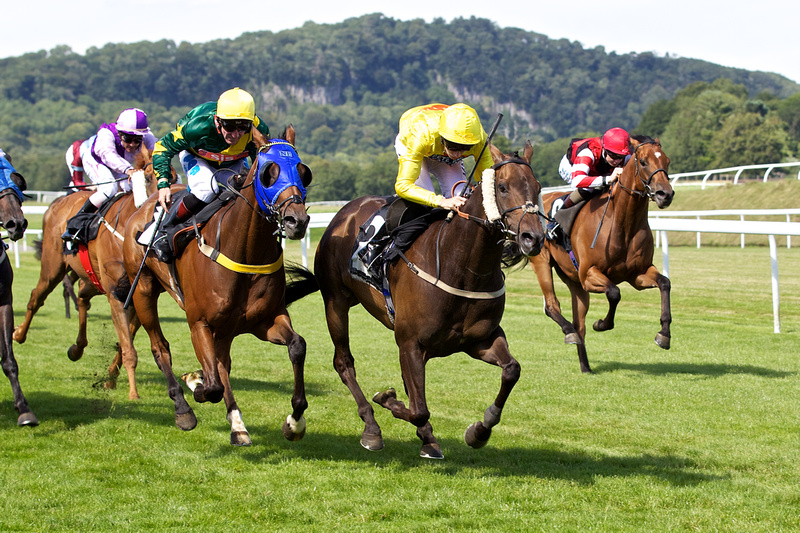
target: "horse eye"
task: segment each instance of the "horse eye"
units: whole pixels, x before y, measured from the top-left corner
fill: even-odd
[[[503,194],[507,193],[507,189],[504,184],[498,184],[498,188],[499,192]]]

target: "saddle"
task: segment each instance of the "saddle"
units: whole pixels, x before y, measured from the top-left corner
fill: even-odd
[[[234,194],[229,191],[225,190],[191,218],[165,228],[163,224],[158,230],[154,240],[165,239],[171,250],[174,257],[179,257],[190,242],[196,238],[195,225],[198,233],[217,211],[234,199]],[[180,199],[190,193],[185,189],[172,194],[172,204],[168,213],[164,215],[163,220],[168,220],[177,210],[180,203]],[[142,243],[140,236],[148,232],[148,228],[156,221],[151,221],[142,231],[137,234],[137,241],[146,246],[149,242]]]
[[[64,253],[75,255],[78,251],[78,244],[86,245],[97,237],[101,221],[111,208],[113,204],[123,196],[124,192],[118,192],[117,194],[105,200],[101,205],[96,212],[88,213],[79,213],[72,217],[67,221],[66,228],[67,232],[74,236],[71,240],[64,240]]]
[[[385,198],[386,204],[377,210],[359,229],[350,262],[350,274],[368,284],[383,294],[386,300],[387,310],[392,321],[395,316],[387,276],[389,266],[408,249],[418,236],[426,230],[432,222],[443,219],[447,216],[448,210],[428,207],[393,196]]]

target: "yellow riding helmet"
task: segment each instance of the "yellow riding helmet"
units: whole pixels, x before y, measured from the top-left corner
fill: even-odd
[[[443,138],[451,142],[463,145],[474,145],[479,143],[482,138],[482,128],[479,117],[474,109],[464,103],[459,103],[447,107],[442,114],[439,127],[439,135]]]
[[[253,97],[247,92],[237,87],[221,93],[217,103],[216,116],[222,119],[241,120],[246,120],[253,121],[255,116],[255,103]]]

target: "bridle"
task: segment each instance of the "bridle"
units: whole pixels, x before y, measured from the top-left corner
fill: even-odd
[[[622,189],[630,194],[651,200],[654,200],[655,196],[655,191],[652,189],[651,184],[653,177],[660,172],[664,172],[668,176],[667,170],[664,168],[657,168],[648,176],[647,180],[644,179],[643,172],[640,173],[641,165],[640,159],[638,155],[638,149],[644,145],[649,144],[660,146],[660,144],[653,140],[648,140],[638,144],[634,150],[634,176],[638,177],[644,188],[644,191],[628,188],[623,185],[617,180],[616,184]]]

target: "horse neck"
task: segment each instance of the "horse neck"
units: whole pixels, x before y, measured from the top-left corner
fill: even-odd
[[[274,234],[278,227],[276,223],[266,219],[258,207],[253,186],[247,186],[240,191],[242,197],[237,197],[232,205],[224,205],[216,215],[223,217],[221,225],[222,237],[221,246],[230,249],[237,257],[231,257],[234,261],[251,263],[261,260],[274,260],[276,254],[281,248],[280,244]],[[209,225],[213,225],[215,233],[219,221],[216,216],[209,221]]]
[[[449,223],[452,228],[443,235],[439,250],[446,250],[449,255],[447,262],[451,268],[461,269],[466,274],[470,273],[475,274],[485,279],[486,275],[494,271],[500,273],[503,247],[501,242],[502,237],[496,229],[487,227],[475,220],[468,220],[457,216]],[[482,192],[478,186],[461,211],[482,220],[486,218],[482,203]]]
[[[636,172],[636,165],[635,161],[625,167],[619,179],[619,186],[614,187],[611,201],[615,218],[620,222],[619,227],[628,230],[638,230],[647,219],[649,204],[649,198],[640,194],[644,192],[641,187],[642,183]]]

